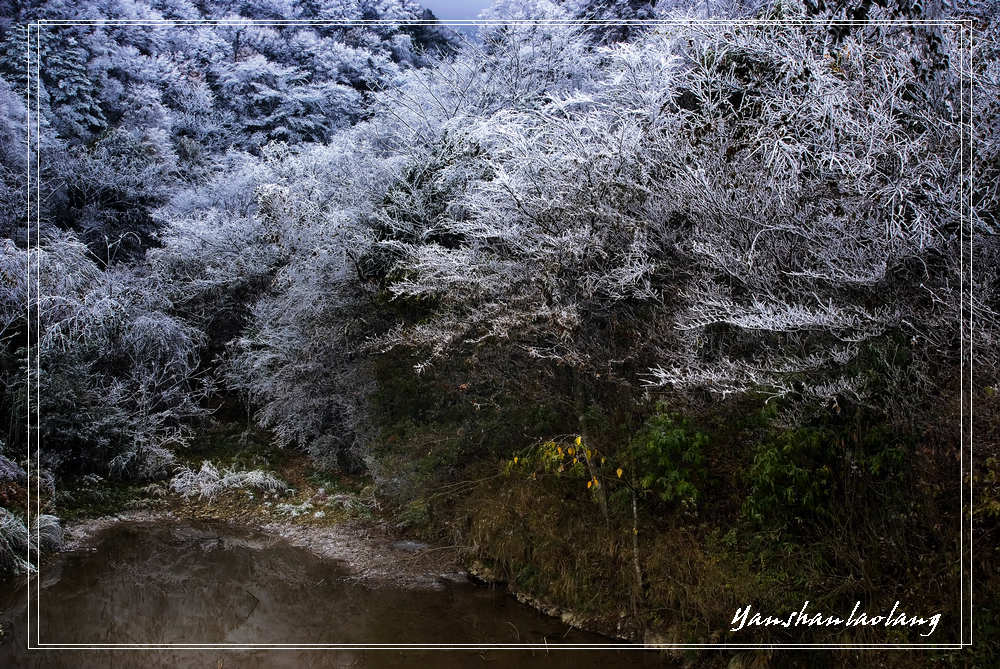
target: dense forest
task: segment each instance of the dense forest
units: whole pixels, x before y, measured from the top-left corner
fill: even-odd
[[[1000,516],[1000,18],[992,2],[884,0],[498,1],[474,33],[450,29],[412,0],[123,0],[6,2],[0,24],[0,415],[0,572],[21,575],[58,544],[63,519],[123,510],[160,494],[211,504],[281,493],[302,467],[321,492],[343,485],[344,511],[436,545],[458,547],[469,569],[530,599],[570,610],[596,630],[652,643],[922,642],[919,630],[781,628],[729,631],[738,607],[782,613],[810,599],[819,610],[849,612],[855,601],[943,614],[932,641],[957,643],[966,564],[958,528],[972,522],[977,666],[988,666],[1000,627],[997,533]],[[315,520],[312,498],[287,493],[286,513]],[[816,655],[811,661],[864,666],[865,657]],[[892,667],[925,660],[901,653],[879,659]],[[27,486],[41,499],[40,516],[27,507]],[[939,650],[941,663],[967,661]]]

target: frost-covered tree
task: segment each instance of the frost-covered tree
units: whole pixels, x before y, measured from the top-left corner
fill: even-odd
[[[268,61],[262,56],[258,55],[228,66],[218,74],[219,95],[232,102],[230,108],[241,121],[241,140],[254,149],[270,141],[281,141],[293,143],[326,140],[334,129],[348,125],[354,121],[360,112],[359,95],[353,88],[334,82],[310,83],[304,72],[290,66],[282,66]]]
[[[19,220],[23,217],[27,185],[24,179],[27,168],[27,157],[23,147],[27,131],[27,112],[22,98],[17,97],[6,80],[0,77],[0,236],[12,238],[17,234]]]
[[[849,3],[820,7],[791,2],[502,2],[488,16],[546,20],[492,25],[462,45],[436,28],[405,25],[427,15],[409,1],[114,2],[92,7],[96,18],[225,17],[216,27],[78,26],[46,32],[66,76],[41,81],[44,172],[41,218],[48,240],[37,257],[79,276],[43,290],[45,375],[62,388],[53,444],[68,443],[73,402],[81,407],[83,444],[110,433],[97,460],[123,462],[121,434],[160,444],[197,409],[192,374],[219,360],[227,387],[245,394],[278,440],[351,465],[362,453],[372,357],[391,350],[414,352],[418,367],[467,360],[486,393],[511,393],[526,380],[579,416],[592,404],[633,403],[647,390],[744,392],[871,405],[893,412],[945,390],[956,364],[962,297],[955,283],[964,260],[979,269],[968,292],[986,369],[996,369],[996,132],[996,23],[976,9],[979,33],[971,62],[959,53],[964,43],[953,29],[890,26],[861,19],[900,16],[902,3]],[[13,214],[23,196],[14,174],[25,167],[16,134],[25,131],[23,40],[7,25],[0,57],[0,161],[4,168],[3,206]],[[594,30],[570,24],[577,18],[671,18],[657,30]],[[386,19],[381,25],[255,25],[251,19],[289,17]],[[788,24],[712,25],[686,19],[757,12],[759,17],[796,19]],[[19,18],[67,16],[68,6],[55,0],[19,10]],[[984,178],[963,180],[959,150],[965,145]],[[8,299],[8,333],[19,328],[17,291]],[[7,247],[8,267],[28,259],[22,242]],[[826,21],[846,11],[859,22],[848,31]],[[976,86],[971,108],[958,98],[965,86]],[[962,186],[971,188],[972,209],[963,211]],[[975,232],[963,253],[963,219]]]
[[[149,254],[156,271],[171,287],[169,294],[175,312],[208,333],[211,355],[223,355],[226,385],[249,398],[262,425],[273,430],[279,444],[302,446],[319,459],[354,467],[359,460],[358,438],[365,422],[366,368],[360,349],[372,326],[372,304],[357,277],[356,262],[367,242],[359,222],[395,173],[397,161],[387,161],[378,148],[379,126],[366,125],[341,133],[331,145],[298,148],[276,143],[265,148],[261,159],[242,154],[210,189],[196,189],[180,194],[159,212],[168,230],[161,248]]]
[[[362,354],[363,343],[380,321],[368,292],[358,280],[357,266],[360,250],[367,246],[366,231],[360,224],[398,168],[392,161],[385,161],[370,140],[378,135],[378,129],[364,125],[342,135],[330,146],[274,155],[269,182],[258,186],[256,208],[248,221],[250,228],[262,231],[274,259],[272,280],[255,304],[245,331],[233,344],[226,367],[228,384],[244,393],[259,409],[257,416],[262,425],[273,430],[279,444],[300,446],[319,460],[355,469],[364,457],[362,436],[369,426],[367,408],[371,379],[368,362]]]
[[[207,355],[211,358],[222,352],[226,343],[238,335],[246,324],[251,306],[266,290],[279,268],[288,261],[288,254],[277,247],[275,233],[257,218],[257,190],[272,178],[274,160],[266,160],[272,152],[265,150],[263,161],[253,155],[236,153],[228,155],[223,169],[205,184],[198,184],[175,194],[171,201],[156,212],[158,223],[164,230],[160,237],[161,247],[150,251],[148,257],[157,275],[164,280],[174,312],[207,334]]]
[[[958,361],[961,177],[958,155],[961,139],[958,33],[941,33],[948,70],[930,76],[912,56],[925,37],[907,30],[859,30],[832,46],[821,24],[805,26],[679,27],[598,52],[578,38],[570,52],[601,54],[581,80],[553,77],[547,92],[484,106],[479,87],[455,85],[456,72],[476,72],[467,81],[490,81],[512,67],[544,73],[562,61],[525,59],[531,48],[521,39],[516,50],[492,43],[494,63],[451,62],[419,74],[391,98],[405,141],[427,147],[372,220],[386,288],[393,297],[427,306],[418,321],[394,330],[380,342],[421,346],[434,357],[472,346],[508,346],[596,377],[729,392],[754,390],[893,407],[944,388]],[[987,269],[976,278],[978,315],[987,352],[995,341],[994,289]],[[972,241],[975,258],[992,258],[996,252],[995,234],[977,234]],[[972,227],[986,233],[989,214],[973,214]]]
[[[199,398],[206,388],[196,378],[200,332],[167,314],[169,307],[154,275],[119,266],[101,270],[86,246],[69,235],[48,239],[40,248],[24,251],[6,239],[0,252],[0,334],[3,346],[3,406],[7,415],[27,417],[25,377],[29,370],[25,345],[29,316],[39,326],[37,347],[32,347],[31,384],[38,383],[40,393],[32,398],[31,413],[40,412],[42,467],[64,471],[86,470],[140,478],[164,475],[172,461],[171,448],[184,444],[189,435],[189,419],[202,415]],[[22,431],[8,447],[21,454],[26,447]],[[32,280],[30,303],[28,276],[30,262]]]
[[[685,104],[692,120],[687,141],[662,143],[663,150],[683,157],[690,169],[676,170],[666,182],[678,212],[692,227],[684,245],[696,268],[679,297],[684,309],[675,322],[684,346],[663,347],[663,357],[674,359],[654,372],[657,383],[707,385],[723,391],[759,388],[890,405],[921,396],[935,385],[946,386],[957,361],[962,217],[978,232],[986,232],[973,212],[962,213],[962,171],[956,157],[962,141],[959,59],[957,33],[945,33],[950,70],[930,83],[911,56],[918,38],[908,33],[855,34],[830,53],[813,32],[781,28],[774,31],[739,30],[703,37],[685,57]],[[973,235],[973,253],[993,256],[998,239],[992,234]],[[981,296],[991,295],[990,279],[976,278]],[[995,319],[983,310],[984,324]]]
[[[71,145],[72,152],[54,150],[44,161],[44,225],[76,231],[98,254],[102,245],[120,243],[120,260],[135,257],[156,241],[152,211],[168,199],[173,191],[207,177],[219,159],[233,147],[258,152],[270,141],[320,142],[362,117],[367,93],[393,82],[401,70],[424,62],[424,52],[448,47],[452,38],[432,26],[412,29],[405,21],[424,17],[418,5],[407,1],[318,3],[315,17],[326,20],[383,19],[384,24],[317,27],[298,25],[270,26],[254,24],[254,19],[297,19],[298,7],[284,1],[186,3],[109,0],[82,8],[60,0],[16,6],[17,23],[0,27],[0,73],[10,85],[14,99],[26,97],[27,22],[32,20],[107,19],[109,23],[36,26],[31,41],[39,46],[40,76],[37,93],[45,145]],[[114,20],[159,19],[225,19],[223,26],[117,25]]]
[[[70,161],[59,162],[65,186],[60,190],[62,197],[53,212],[61,221],[72,222],[67,227],[76,230],[98,258],[107,263],[140,254],[151,242],[157,230],[151,211],[165,201],[177,166],[177,156],[164,132],[154,127],[141,132],[117,129],[106,134],[90,147],[73,149]]]

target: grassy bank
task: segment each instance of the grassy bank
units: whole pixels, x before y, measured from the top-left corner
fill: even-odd
[[[225,422],[207,426],[190,447],[178,452],[178,466],[196,472],[207,462],[218,472],[262,471],[287,485],[284,490],[264,491],[247,488],[224,489],[209,497],[197,494],[184,495],[171,488],[170,480],[139,483],[105,479],[92,475],[68,478],[58,483],[55,496],[45,502],[46,509],[68,522],[96,518],[133,511],[169,512],[181,517],[248,523],[288,521],[303,525],[328,526],[350,521],[375,521],[377,514],[373,506],[371,480],[319,469],[303,453],[274,447],[269,434],[253,429],[247,430],[245,424]]]
[[[729,631],[736,610],[745,606],[783,619],[809,601],[809,610],[846,618],[858,601],[869,616],[888,614],[897,600],[908,616],[942,614],[932,636],[937,644],[959,638],[959,541],[959,449],[952,431],[927,426],[958,424],[958,403],[941,402],[907,425],[891,424],[861,409],[821,408],[789,417],[789,408],[759,398],[680,404],[646,401],[627,410],[590,406],[582,425],[558,401],[546,402],[536,389],[525,389],[517,403],[481,403],[474,386],[446,373],[416,378],[394,373],[378,398],[386,421],[379,438],[377,478],[388,483],[383,489],[410,530],[438,543],[465,547],[467,558],[486,579],[501,582],[543,608],[569,612],[582,625],[611,634],[658,643],[927,643],[930,626],[760,627]],[[988,666],[997,649],[989,631],[997,629],[994,544],[983,540],[995,534],[997,519],[996,397],[983,390],[977,424],[978,496],[976,503],[977,573],[976,647],[972,655],[940,652],[928,661],[937,666]],[[913,666],[912,654],[816,654],[771,657],[774,667],[806,660],[815,666],[869,666],[875,656],[881,666]],[[688,654],[693,663],[715,665],[730,659]],[[763,661],[755,654],[734,662]]]
[[[180,495],[167,481],[131,483],[88,476],[60,481],[43,498],[43,511],[71,521],[141,510],[170,512],[178,516],[255,524],[282,522],[320,529],[350,522],[387,528],[393,535],[419,538],[457,553],[475,576],[505,585],[521,599],[574,625],[624,638],[658,644],[731,643],[920,643],[926,628],[760,627],[730,631],[735,611],[748,605],[763,615],[786,616],[809,600],[809,611],[845,616],[857,602],[872,615],[888,611],[896,600],[909,615],[943,613],[933,638],[941,644],[957,636],[958,546],[949,529],[959,523],[955,447],[947,435],[886,425],[870,415],[817,413],[789,425],[781,408],[758,397],[699,404],[642,403],[630,411],[589,408],[582,426],[562,403],[541,401],[535,388],[517,403],[486,403],[476,387],[443,375],[411,376],[392,373],[374,400],[383,420],[374,442],[370,476],[323,470],[301,452],[274,447],[269,435],[236,421],[208,425],[190,447],[178,453],[178,464],[194,472],[208,460],[219,472],[262,470],[288,484],[283,491],[228,490],[210,498]],[[972,656],[939,652],[928,661],[937,666],[987,666],[996,652],[995,542],[1000,495],[994,394],[983,392],[975,430],[991,452],[977,452],[973,508],[976,524],[977,645]],[[710,654],[676,650],[671,654],[696,666],[869,666],[910,667],[914,656],[904,653]],[[933,422],[943,424],[958,407],[943,404]],[[15,500],[23,490],[3,490]]]

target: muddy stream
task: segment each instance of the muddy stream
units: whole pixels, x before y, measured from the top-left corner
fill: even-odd
[[[84,644],[547,644],[552,649],[512,650],[289,649],[275,650],[168,649],[164,650],[26,650],[28,587],[22,580],[0,594],[0,667],[212,667],[380,667],[425,666],[555,667],[660,666],[661,657],[638,650],[557,650],[556,645],[615,643],[607,638],[577,630],[516,601],[501,589],[474,584],[458,575],[444,574],[427,587],[359,582],[343,562],[325,558],[274,535],[221,524],[187,521],[118,523],[98,531],[86,544],[44,562],[40,572],[39,606],[31,608],[42,643]]]

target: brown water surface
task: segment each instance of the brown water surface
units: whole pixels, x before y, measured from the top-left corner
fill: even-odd
[[[544,644],[550,645],[612,643],[608,638],[575,630],[518,602],[502,591],[460,582],[444,582],[439,590],[365,586],[351,580],[343,566],[266,535],[215,524],[190,522],[122,523],[102,532],[90,550],[64,554],[42,565],[38,627],[42,643],[216,644]],[[60,668],[121,667],[453,667],[557,667],[660,666],[660,656],[637,650],[399,650],[293,649],[271,650],[26,650],[28,587],[22,583],[0,595],[0,667]]]

